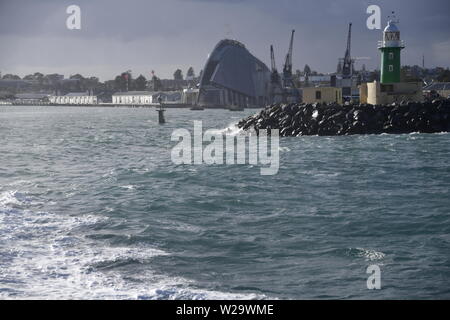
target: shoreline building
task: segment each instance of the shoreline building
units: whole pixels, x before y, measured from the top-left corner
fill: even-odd
[[[383,32],[383,40],[379,42],[378,48],[381,52],[381,73],[380,82],[375,81],[371,83],[363,83],[360,87],[360,99],[361,103],[366,103],[374,105],[389,104],[396,102],[409,101],[415,101],[419,102],[423,101],[422,82],[401,82],[401,50],[405,48],[405,44],[400,37],[400,31],[397,26],[398,21],[395,21],[393,18],[389,20],[387,25]]]
[[[54,95],[49,97],[49,100],[51,104],[63,105],[96,105],[98,104],[97,97],[90,92],[73,92],[69,93],[66,93],[68,94],[62,96],[58,95]]]
[[[343,104],[343,99],[342,88],[326,86],[324,87],[305,87],[301,88],[302,92],[302,103],[332,103]]]
[[[153,93],[148,91],[129,91],[125,92],[117,92],[112,95],[112,104],[118,105],[122,104],[127,105],[141,105],[152,104],[153,102]]]
[[[450,98],[450,82],[436,82],[430,84],[423,89],[425,94],[426,93],[429,95],[433,93],[434,92],[435,93],[441,97],[446,98]]]
[[[242,108],[263,107],[269,103],[270,95],[270,71],[266,65],[250,53],[243,44],[235,40],[225,39],[218,43],[208,57],[200,82],[197,104],[206,107],[230,108],[237,107]]]
[[[161,97],[163,102],[176,103],[180,103],[182,99],[182,91],[165,91],[161,92],[143,91],[127,91],[125,92],[117,92],[112,95],[112,104],[119,105],[145,105],[158,104],[158,97]]]
[[[182,98],[182,103],[188,105],[195,105],[197,102],[199,93],[199,89],[195,88],[185,88],[187,89],[183,89]]]
[[[13,103],[17,105],[37,105],[48,104],[51,94],[47,93],[21,93],[16,95],[15,94]]]

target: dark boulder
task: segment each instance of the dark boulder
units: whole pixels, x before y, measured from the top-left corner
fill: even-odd
[[[329,136],[336,135],[365,134],[396,133],[395,134],[416,132],[431,133],[435,132],[450,131],[450,100],[435,100],[431,102],[402,102],[389,105],[370,105],[366,104],[352,105],[322,104],[318,103],[312,104],[275,104],[267,107],[257,114],[246,118],[238,122],[238,127],[247,130],[254,129],[258,135],[259,129],[268,129],[270,134],[270,129],[279,129],[282,136],[323,135]]]

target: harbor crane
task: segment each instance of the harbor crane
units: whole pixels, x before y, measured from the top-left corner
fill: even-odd
[[[285,63],[283,69],[283,79],[282,83],[283,85],[282,90],[283,94],[282,95],[282,99],[283,103],[289,103],[293,102],[296,103],[301,101],[301,96],[300,92],[296,87],[293,79],[292,68],[293,45],[294,37],[295,30],[292,30],[289,46],[288,52],[285,59]]]
[[[338,72],[341,76],[341,82],[340,87],[342,87],[342,93],[344,98],[351,99],[352,93],[352,87],[354,87],[353,78],[355,69],[354,66],[356,60],[367,60],[371,57],[352,57],[351,54],[352,27],[352,23],[349,23],[347,39],[347,45],[345,53],[344,58],[339,59],[338,68]]]
[[[273,45],[270,46],[271,69],[271,101],[274,103],[279,103],[283,101],[283,88],[281,83],[281,79],[277,69],[275,59]]]
[[[343,79],[349,79],[352,77],[353,73],[353,66],[354,62],[352,58],[351,57],[351,37],[352,23],[350,23],[349,26],[347,42],[347,46],[345,54],[342,65],[342,73]]]
[[[301,101],[301,96],[300,91],[296,88],[293,77],[292,72],[292,63],[293,43],[295,30],[292,30],[289,46],[288,52],[285,59],[285,63],[283,69],[282,78],[281,78],[276,66],[273,45],[270,46],[271,72],[270,86],[271,88],[270,92],[271,96],[272,103],[296,103]]]
[[[271,80],[272,84],[280,84],[280,76],[276,67],[276,64],[274,54],[273,45],[270,46],[271,64]]]
[[[293,43],[295,30],[292,30],[289,47],[288,52],[286,56],[285,62],[283,70],[283,83],[284,87],[288,87],[295,88],[295,86],[293,82],[292,73],[292,61]]]
[[[349,26],[348,37],[347,42],[347,46],[344,58],[340,58],[338,63],[337,72],[339,74],[341,74],[343,79],[348,79],[352,77],[355,69],[354,67],[355,63],[355,61],[364,60],[369,60],[372,58],[370,57],[351,57],[351,35],[352,23],[350,23]]]

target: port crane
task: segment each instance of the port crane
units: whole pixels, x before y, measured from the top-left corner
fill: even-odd
[[[276,65],[274,53],[273,45],[271,45],[270,48],[271,67],[270,90],[270,94],[272,103],[278,103],[283,102],[283,87],[281,82],[281,78],[278,72]]]
[[[353,73],[353,67],[354,61],[351,57],[351,37],[352,23],[350,23],[349,26],[347,41],[347,46],[342,65],[342,75],[343,79],[348,79],[352,77]]]
[[[354,60],[351,56],[351,45],[352,27],[352,23],[349,23],[348,33],[347,40],[347,45],[345,53],[344,58],[340,59],[339,63],[340,67],[340,71],[342,79],[341,85],[342,89],[342,94],[344,98],[351,99],[352,91],[352,80],[354,68]]]
[[[271,71],[270,86],[271,87],[270,91],[271,99],[272,103],[283,103],[300,102],[301,98],[300,91],[296,87],[293,79],[292,70],[292,63],[293,43],[295,30],[292,30],[288,51],[283,68],[282,78],[277,70],[274,53],[273,45],[270,46]]]
[[[285,63],[283,69],[283,83],[284,87],[289,88],[287,87],[295,88],[295,86],[293,82],[292,73],[292,61],[293,43],[295,30],[292,30],[289,47],[288,52],[285,59]]]
[[[370,57],[351,57],[351,33],[352,23],[350,23],[349,26],[348,37],[347,42],[347,46],[344,58],[339,59],[338,68],[338,73],[342,75],[343,78],[350,78],[353,76],[354,70],[354,65],[355,61],[360,60],[369,60],[372,58]]]
[[[292,30],[288,50],[283,68],[282,83],[282,103],[289,103],[293,102],[296,103],[301,101],[301,97],[300,92],[296,87],[293,79],[292,68],[293,45],[294,37],[295,30]]]
[[[351,99],[352,91],[352,86],[354,71],[355,60],[367,60],[371,57],[352,57],[351,54],[352,27],[352,23],[349,23],[347,39],[347,45],[345,53],[344,58],[339,59],[338,72],[341,76],[342,81],[340,87],[342,87],[342,93],[345,98]]]
[[[270,46],[271,65],[271,82],[274,84],[280,84],[280,77],[277,69],[274,55],[273,45]]]

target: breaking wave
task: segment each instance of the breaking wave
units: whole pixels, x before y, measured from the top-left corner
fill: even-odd
[[[143,272],[128,274],[112,269],[120,265],[148,263],[157,256],[169,255],[168,252],[143,244],[139,244],[128,247],[113,247],[100,244],[80,235],[80,227],[94,226],[99,223],[106,222],[108,218],[94,215],[68,216],[30,210],[38,203],[30,195],[16,191],[8,191],[0,194],[0,285],[0,299],[262,299],[266,296],[251,294],[238,294],[204,290],[196,288],[193,281],[182,278],[172,277],[154,272],[148,267]]]
[[[381,260],[385,258],[385,254],[382,252],[374,250],[361,248],[349,248],[347,251],[347,255],[352,257],[356,257],[363,258],[367,261],[376,261]]]

